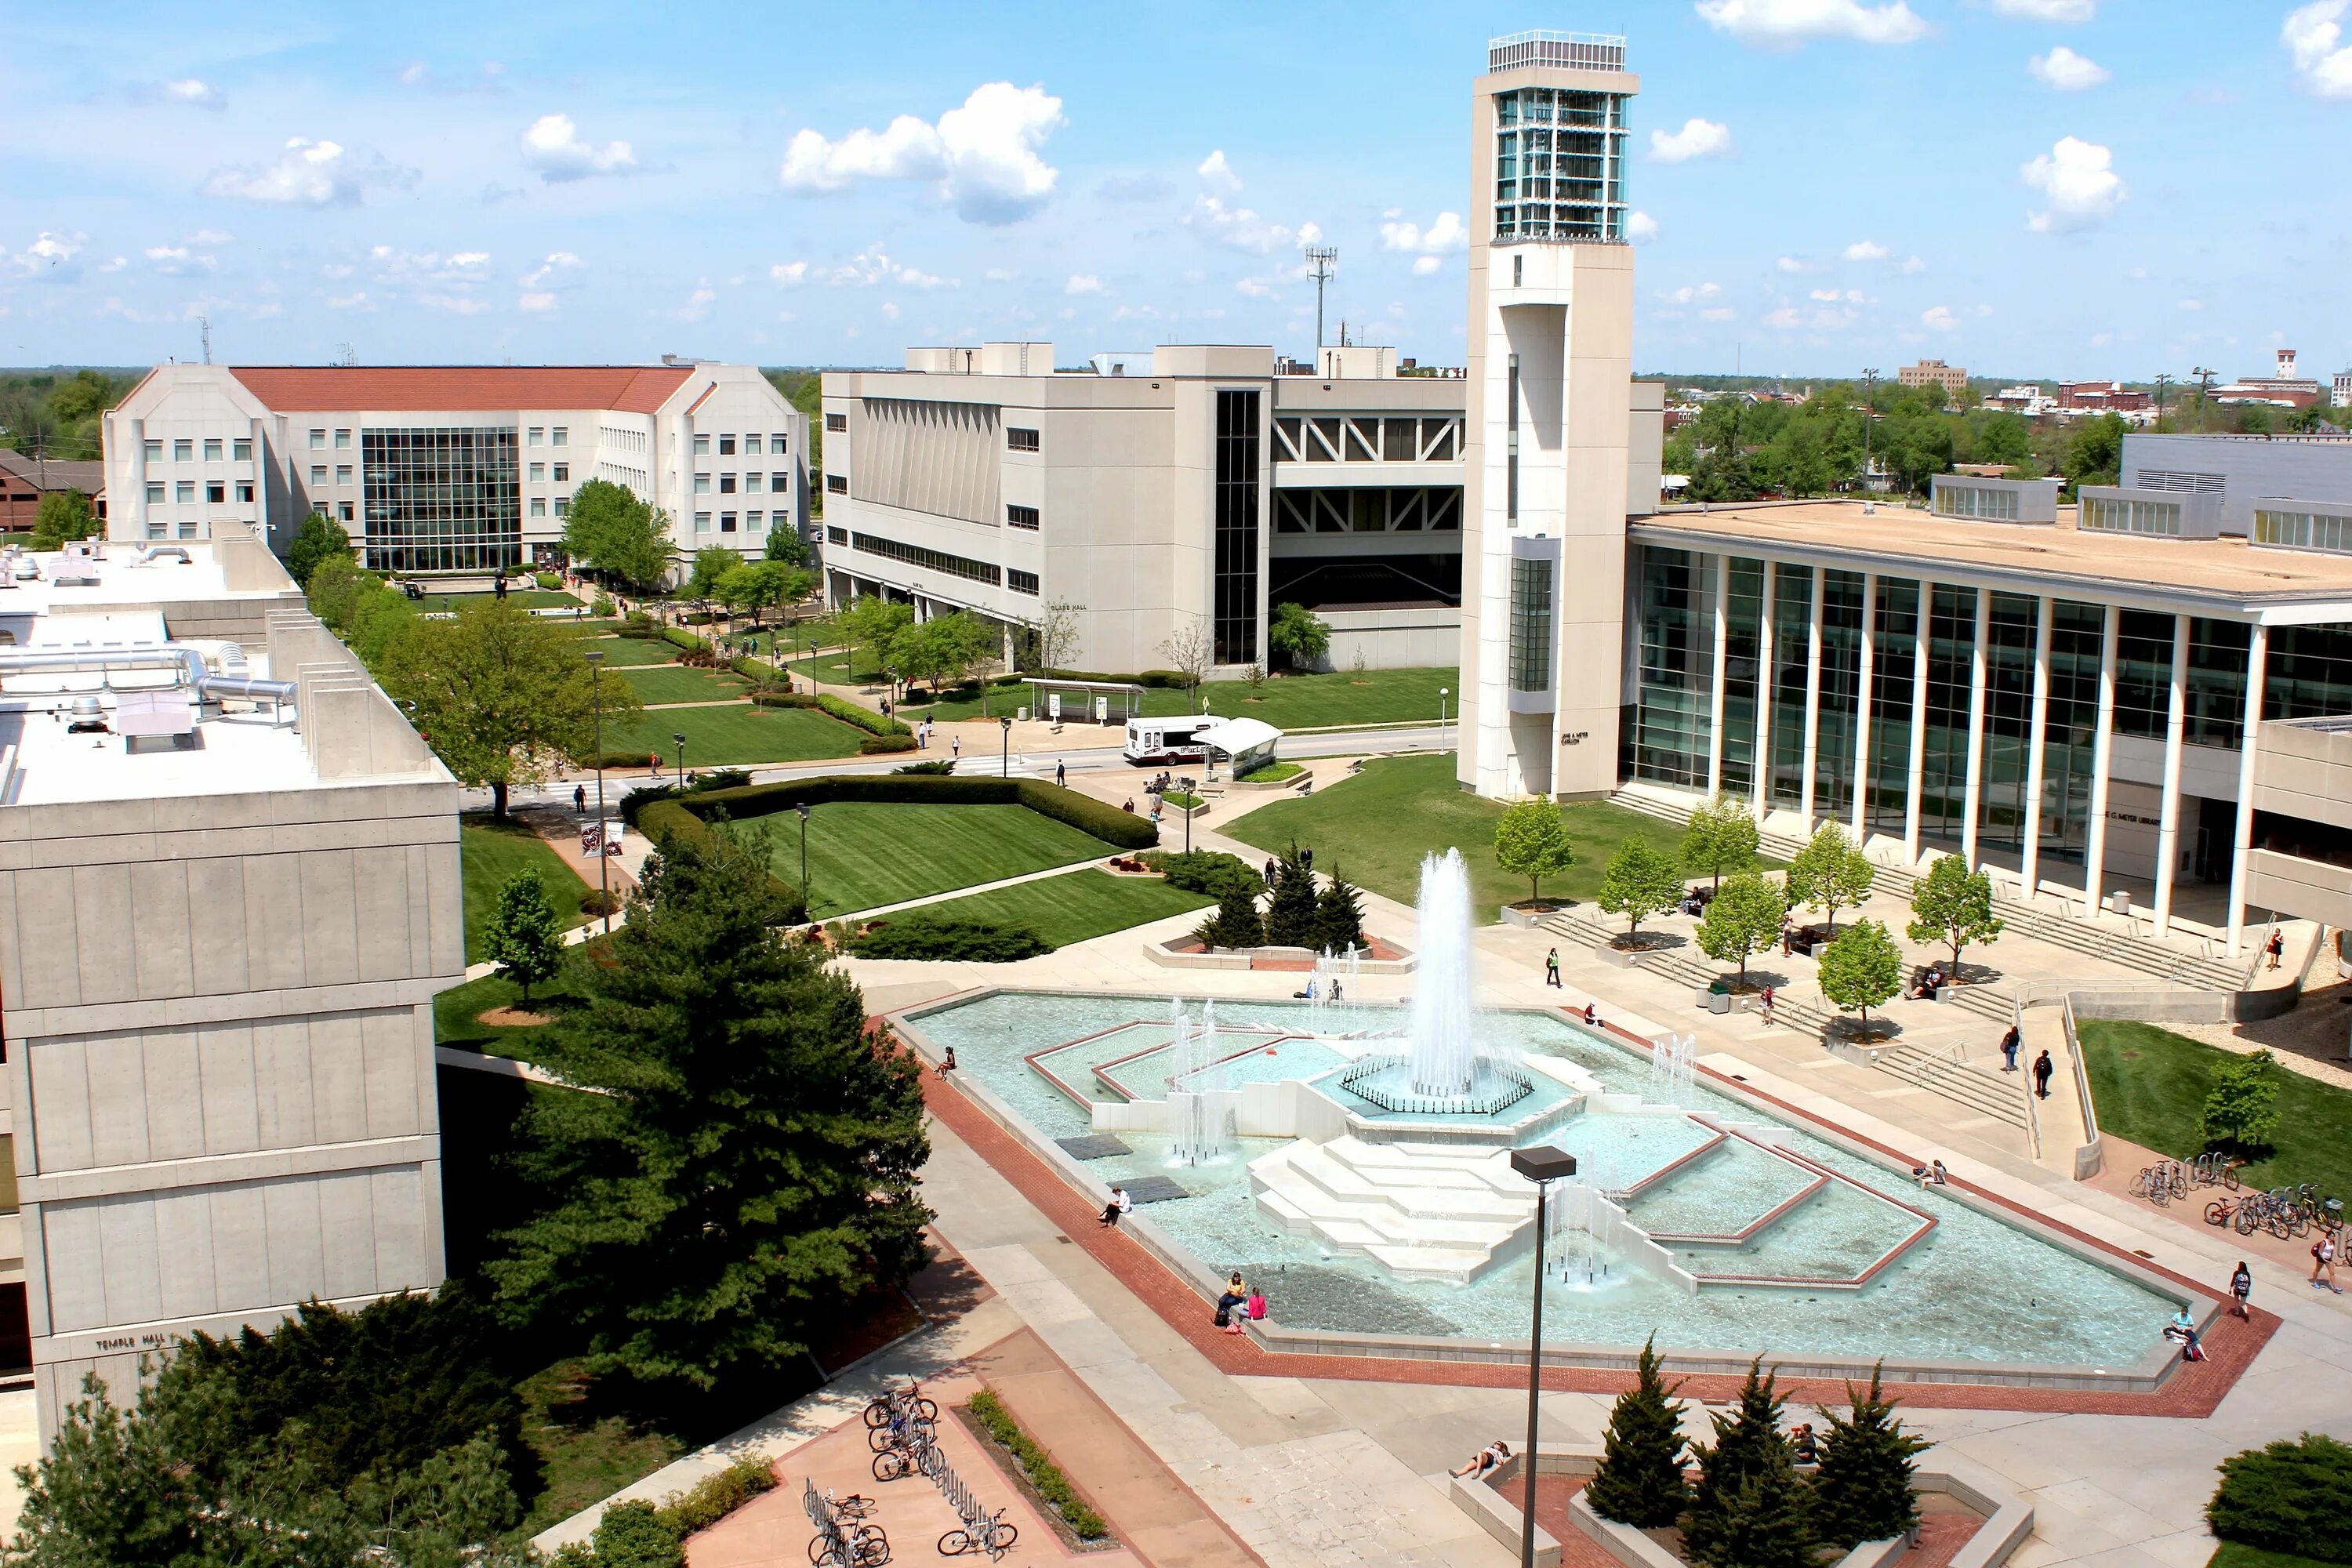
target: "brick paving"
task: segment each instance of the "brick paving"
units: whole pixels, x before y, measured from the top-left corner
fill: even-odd
[[[1138,1242],[1096,1224],[1097,1210],[1032,1152],[937,1073],[925,1073],[923,1082],[928,1109],[1064,1233],[1070,1242],[1084,1248],[1212,1365],[1229,1375],[1503,1388],[1525,1387],[1526,1371],[1508,1363],[1423,1362],[1395,1358],[1277,1352],[1213,1329],[1207,1302]],[[1909,1383],[1897,1386],[1903,1403],[1918,1409],[1995,1410],[2200,1419],[2210,1415],[2281,1325],[2275,1314],[2256,1309],[2250,1321],[2219,1318],[2204,1341],[2209,1360],[2181,1366],[2158,1390],[2144,1393],[2014,1387],[1952,1383]],[[1613,1395],[1632,1385],[1632,1373],[1549,1366],[1542,1374],[1547,1390]],[[2029,1217],[2084,1247],[2128,1257],[2096,1238],[2034,1214],[1979,1187],[1966,1187],[1980,1199]],[[1740,1380],[1727,1375],[1693,1375],[1685,1381],[1685,1396],[1717,1404],[1736,1397]],[[1794,1403],[1838,1402],[1845,1393],[1842,1381],[1796,1378],[1782,1384]],[[2134,1257],[2128,1261],[2201,1297],[2216,1298],[2211,1289]],[[1811,1117],[1744,1083],[1738,1089],[1806,1123]],[[1842,1130],[1842,1134],[1902,1161],[1911,1156]]]

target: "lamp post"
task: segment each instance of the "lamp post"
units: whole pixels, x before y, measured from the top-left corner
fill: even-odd
[[[1009,779],[1010,733],[1013,722],[1011,717],[1002,717],[999,721],[1002,727],[1001,775]]]
[[[1183,810],[1185,825],[1185,852],[1188,856],[1192,850],[1192,811],[1189,804]],[[1194,800],[1195,781],[1188,776],[1176,781],[1181,792],[1189,802]]]
[[[1536,1183],[1538,1197],[1535,1216],[1535,1278],[1530,1331],[1528,1432],[1523,1461],[1525,1482],[1520,1568],[1534,1568],[1538,1444],[1538,1440],[1546,1199],[1549,1182],[1577,1174],[1576,1158],[1552,1145],[1513,1149],[1509,1162],[1513,1171]]]
[[[677,756],[676,778],[677,787],[682,791],[686,786],[683,758],[688,738],[684,732],[674,732],[673,739],[677,750]]]
[[[801,889],[803,899],[804,911],[811,901],[807,868],[807,828],[812,810],[808,802],[796,803],[794,809],[800,820]]]
[[[1439,749],[1442,753],[1445,749],[1445,731],[1446,701],[1451,689],[1442,687],[1438,694],[1440,699]]]
[[[599,862],[604,929],[608,935],[611,929],[611,902],[609,891],[609,859],[604,838],[606,828],[606,813],[601,737],[601,668],[606,655],[601,649],[583,653],[590,668],[595,718],[595,752],[597,817],[596,847]]]
[[[1872,461],[1871,453],[1873,427],[1874,417],[1874,385],[1879,373],[1874,368],[1865,368],[1864,374],[1865,389],[1865,405],[1864,410],[1865,447],[1863,483],[1865,493],[1871,491]]]

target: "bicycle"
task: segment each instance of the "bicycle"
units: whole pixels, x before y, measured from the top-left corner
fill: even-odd
[[[935,1423],[938,1417],[938,1407],[934,1402],[920,1394],[919,1383],[910,1382],[906,1389],[890,1391],[867,1403],[864,1411],[865,1425],[871,1429],[890,1426],[894,1417],[903,1413],[911,1413],[924,1421]]]
[[[2209,1225],[2222,1227],[2230,1226],[2239,1209],[2243,1206],[2242,1200],[2217,1199],[2207,1203],[2204,1212],[2204,1221]]]
[[[893,1447],[929,1447],[935,1431],[935,1419],[927,1419],[910,1409],[893,1414],[887,1426],[868,1427],[867,1436],[870,1448],[877,1452]]]
[[[871,1464],[871,1471],[877,1482],[888,1482],[917,1472],[919,1466],[916,1458],[906,1449],[892,1447],[876,1454]]]
[[[880,1568],[890,1561],[890,1547],[877,1527],[863,1526],[856,1535],[835,1531],[830,1537],[820,1535],[810,1542],[810,1557],[816,1568]]]
[[[861,1521],[870,1518],[877,1505],[877,1500],[862,1494],[852,1493],[845,1497],[836,1497],[829,1488],[823,1496],[823,1502],[835,1520]]]
[[[1009,1551],[1017,1538],[1017,1527],[1002,1521],[1005,1508],[1000,1508],[993,1516],[984,1520],[967,1521],[960,1527],[945,1532],[940,1539],[937,1549],[941,1555],[951,1556],[970,1552],[985,1552],[994,1560]]]

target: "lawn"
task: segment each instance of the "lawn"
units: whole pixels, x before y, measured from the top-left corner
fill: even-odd
[[[814,807],[806,828],[810,915],[818,919],[940,893],[1108,855],[1116,847],[1060,822],[1013,805],[934,805],[906,803],[835,802]],[[792,812],[763,819],[771,831],[772,866],[782,879],[797,885],[801,876],[801,823]]]
[[[679,649],[664,640],[613,637],[595,639],[587,646],[593,650],[604,653],[608,665],[614,668],[658,666],[673,662]]]
[[[1170,916],[1213,906],[1213,898],[1173,888],[1158,879],[1118,876],[1091,868],[925,906],[925,912],[957,918],[1028,926],[1051,946],[1061,947]]]
[[[2216,1072],[2231,1054],[2144,1023],[2083,1020],[2079,1031],[2101,1130],[2170,1156],[2190,1158],[2205,1148],[2199,1115]],[[2258,1189],[2310,1183],[2325,1195],[2352,1196],[2352,1093],[2283,1068],[2276,1070],[2280,1118],[2272,1155],[2242,1170],[2243,1184]]]
[[[1372,890],[1410,904],[1417,899],[1421,861],[1425,854],[1457,846],[1469,866],[1477,918],[1490,921],[1500,904],[1528,897],[1528,881],[1505,874],[1496,863],[1491,842],[1504,806],[1459,789],[1454,778],[1455,758],[1449,753],[1373,760],[1357,775],[1307,796],[1284,798],[1255,810],[1222,829],[1227,836],[1266,850],[1281,853],[1294,840],[1315,850],[1317,869],[1339,872]],[[1603,801],[1562,805],[1577,860],[1565,873],[1543,882],[1544,894],[1589,900],[1595,897],[1608,859],[1628,837],[1643,837],[1672,854],[1681,837],[1674,825]]]
[[[1435,721],[1440,715],[1440,689],[1458,693],[1458,670],[1449,667],[1269,677],[1254,694],[1245,681],[1223,680],[1204,683],[1209,711],[1223,717],[1252,716],[1286,729]],[[909,721],[924,716],[948,722],[983,716],[976,688],[952,688],[947,700],[932,703],[919,696],[908,698],[898,710]],[[838,686],[861,687],[875,679],[870,661],[860,656],[860,679],[850,679],[846,655],[838,653],[791,662],[793,671]],[[1176,716],[1192,710],[1184,690],[1151,687],[1144,692],[1143,711],[1149,717]],[[990,688],[987,715],[1002,716],[1030,701],[1030,689],[1026,683]],[[1444,710],[1449,717],[1458,710],[1457,698],[1449,694]]]
[[[686,759],[688,768],[817,760],[856,755],[864,732],[810,709],[764,709],[747,705],[646,713],[633,724],[607,726],[606,750],[630,755],[659,750],[666,768],[677,760],[676,732],[688,736]]]
[[[561,591],[510,589],[503,603],[517,608],[532,609],[581,605],[581,601]],[[417,604],[418,610],[425,613],[451,613],[467,605],[495,602],[495,595],[488,593],[457,595],[427,593]]]
[[[520,987],[502,974],[493,973],[439,993],[434,999],[436,1044],[467,1047],[493,1056],[502,1056],[528,1061],[541,1060],[542,1054],[533,1043],[547,1026],[494,1026],[479,1021],[479,1015],[501,1007],[521,1007]],[[551,1018],[562,1012],[574,998],[562,973],[534,989],[530,1010]]]
[[[526,825],[511,820],[500,824],[485,815],[470,815],[462,819],[461,840],[466,957],[468,963],[483,962],[486,935],[503,883],[525,867],[537,868],[562,925],[568,928],[580,922],[579,901],[587,889],[581,879],[544,839]]]
[[[624,669],[623,673],[641,700],[648,705],[729,700],[741,698],[749,683],[730,673],[676,666],[654,666]]]
[[[2224,1542],[2210,1560],[2207,1568],[2329,1568],[2319,1560],[2280,1553],[2241,1543]]]

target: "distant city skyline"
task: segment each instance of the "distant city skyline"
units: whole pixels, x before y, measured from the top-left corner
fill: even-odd
[[[2260,373],[2283,343],[2319,377],[2352,363],[2336,254],[2352,223],[2341,183],[2315,177],[2352,118],[2351,0],[2194,9],[2183,0],[1624,0],[1516,18],[1355,5],[1032,16],[908,5],[662,17],[590,7],[562,26],[433,4],[348,16],[260,4],[225,15],[128,5],[18,20],[10,191],[0,201],[0,363],[133,364],[200,356],[199,316],[224,363],[645,361],[666,352],[772,364],[895,364],[908,343],[1050,338],[1064,360],[1175,341],[1266,342],[1302,356],[1312,347],[1315,299],[1298,247],[1337,245],[1330,323],[1429,363],[1462,363],[1469,134],[1457,87],[1478,68],[1488,20],[1623,33],[1643,89],[1635,111],[1636,363],[1675,374],[1845,377],[1935,355],[1992,377],[2145,379],[2208,363],[2224,378]]]

